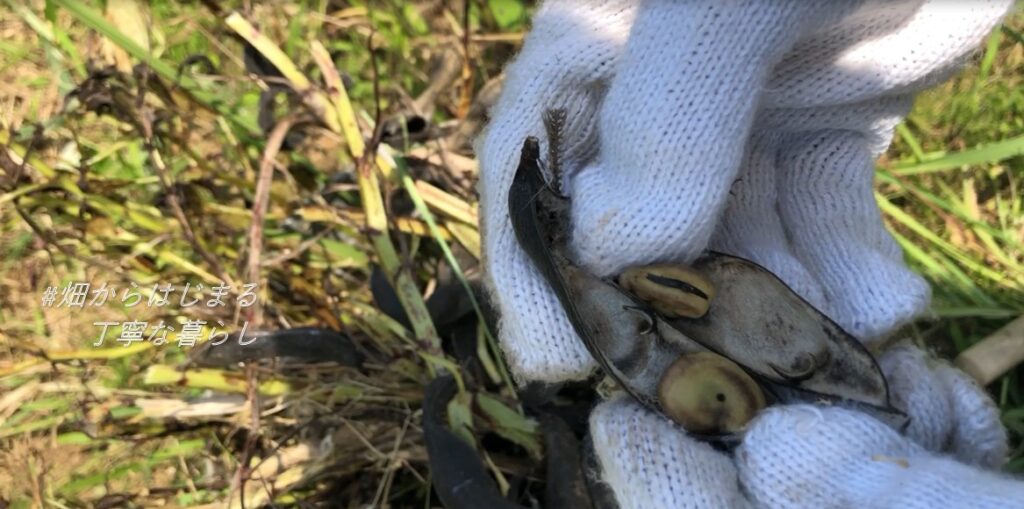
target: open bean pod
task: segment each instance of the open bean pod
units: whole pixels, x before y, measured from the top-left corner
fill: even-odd
[[[793,292],[770,272],[748,260],[708,251],[690,267],[666,264],[629,268],[615,282],[593,276],[574,262],[569,248],[570,198],[561,194],[558,162],[546,165],[553,174],[545,177],[540,160],[539,140],[531,137],[523,145],[519,167],[509,190],[509,214],[518,242],[557,296],[574,329],[603,370],[638,402],[675,420],[694,435],[718,441],[731,442],[755,414],[769,403],[807,402],[851,405],[898,424],[905,419],[889,403],[887,384],[874,359],[859,342]]]

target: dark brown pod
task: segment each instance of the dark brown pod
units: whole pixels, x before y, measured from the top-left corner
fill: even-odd
[[[765,395],[756,382],[739,365],[713,352],[698,352],[680,356],[665,372],[658,386],[658,399],[664,413],[689,431],[695,433],[713,435],[739,432],[766,404]]]

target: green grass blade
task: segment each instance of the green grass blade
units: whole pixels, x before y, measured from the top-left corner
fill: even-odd
[[[939,172],[961,168],[967,166],[996,163],[1014,157],[1024,155],[1024,135],[1022,135],[997,142],[919,162],[904,162],[893,164],[889,170],[896,175],[916,175]]]
[[[473,291],[462,269],[441,233],[436,221],[428,206],[420,195],[412,178],[409,176],[404,158],[392,156],[403,185],[413,202],[417,210],[421,215],[428,226],[434,239],[440,247],[453,272],[466,292],[477,316],[483,326],[483,331],[487,340],[492,346],[496,345],[496,340],[494,336],[486,325],[486,320]],[[501,377],[508,388],[514,387],[509,373],[503,361],[499,357],[498,361]]]

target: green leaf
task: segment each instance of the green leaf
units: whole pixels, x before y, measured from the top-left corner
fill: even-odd
[[[354,245],[345,243],[334,239],[325,238],[319,241],[329,256],[331,265],[337,267],[366,267],[368,261],[368,257],[366,253],[360,250]]]
[[[66,399],[58,397],[49,398],[41,399],[25,403],[21,405],[21,409],[32,411],[44,410],[48,411],[59,410],[63,410],[69,408],[69,403]]]
[[[525,9],[520,0],[489,0],[488,5],[499,27],[507,30],[521,23],[525,16]]]
[[[450,401],[447,406],[447,412],[449,429],[468,443],[476,448],[476,442],[472,432],[473,426],[473,416],[468,403],[467,393],[460,392],[457,396]]]
[[[986,49],[979,68],[978,77],[978,82],[983,82],[987,80],[991,74],[992,68],[996,60],[999,50],[1000,43],[1003,33],[1000,31],[994,31],[989,37]]]
[[[56,22],[56,15],[57,7],[52,0],[46,0],[44,6],[44,17],[51,22]]]
[[[131,417],[139,414],[143,410],[139,407],[133,406],[118,406],[110,409],[109,414],[112,419],[123,419]]]
[[[75,431],[77,432],[70,432],[61,434],[57,436],[57,443],[61,445],[87,445],[93,443],[94,440],[85,433]]]
[[[479,408],[490,421],[495,432],[504,438],[521,446],[529,452],[533,458],[542,458],[542,449],[538,439],[537,423],[531,419],[510,408],[503,402],[485,393],[477,393],[476,402]]]
[[[974,165],[999,162],[1017,156],[1024,155],[1024,135],[950,154],[937,157],[933,156],[924,162],[904,163],[894,164],[891,169],[892,173],[900,175],[913,175],[939,172]]]
[[[180,456],[188,457],[202,451],[206,448],[206,444],[205,440],[199,439],[190,439],[186,440],[181,440],[170,446],[154,452],[149,459],[152,465],[157,461],[176,458]]]
[[[167,231],[171,226],[161,218],[155,217],[140,210],[129,208],[127,212],[129,220],[135,224],[154,233],[162,233]]]
[[[429,27],[415,6],[410,3],[405,3],[402,8],[403,16],[415,35],[426,35],[429,31]]]
[[[67,412],[46,417],[35,419],[16,426],[9,426],[10,421],[3,426],[0,426],[0,438],[4,438],[40,430],[56,426],[68,419],[74,417],[74,412]]]

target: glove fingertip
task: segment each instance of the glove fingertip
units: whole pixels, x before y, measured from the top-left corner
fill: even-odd
[[[499,341],[513,375],[518,382],[533,381],[552,383],[585,379],[591,375],[597,366],[587,351],[577,339],[564,317],[535,308],[527,314],[513,312],[499,320]]]
[[[1009,450],[1007,433],[1000,421],[999,411],[990,397],[975,381],[962,372],[949,365],[944,364],[937,369],[937,375],[944,381],[950,395],[954,425],[949,449],[957,458],[966,463],[990,469],[998,468],[1006,460]]]
[[[499,312],[498,327],[498,339],[512,373],[518,382],[537,381],[550,383],[583,379],[589,376],[597,365],[573,330],[558,299],[549,286],[530,264],[523,250],[505,240],[498,241],[487,266],[484,279],[492,301]]]
[[[884,424],[861,413],[841,408],[826,408],[810,405],[794,405],[771,408],[761,413],[752,424],[736,454],[740,482],[749,495],[763,505],[769,507],[870,507],[870,490],[886,482],[888,461],[899,463],[900,459],[923,453],[920,448]]]
[[[887,379],[891,400],[896,407],[906,412],[911,418],[905,433],[919,444],[932,451],[940,451],[945,448],[952,429],[951,418],[953,414],[948,392],[931,367],[927,354],[921,349],[911,345],[901,345],[892,348],[879,359],[880,366]]]
[[[572,176],[572,237],[578,262],[600,277],[615,274],[627,266],[669,260],[686,262],[696,258],[707,245],[717,223],[715,215],[707,212],[716,209],[724,200],[726,186],[718,182],[701,182],[678,173],[665,173],[654,179],[643,179],[631,174],[623,176],[612,171],[605,161],[595,161]],[[727,177],[700,175],[705,180],[723,180]]]
[[[746,502],[739,493],[735,466],[729,457],[713,449],[710,445],[690,438],[680,427],[624,397],[597,405],[590,418],[594,449],[606,482],[613,490],[621,508],[671,507],[676,508],[734,508],[743,506]]]

